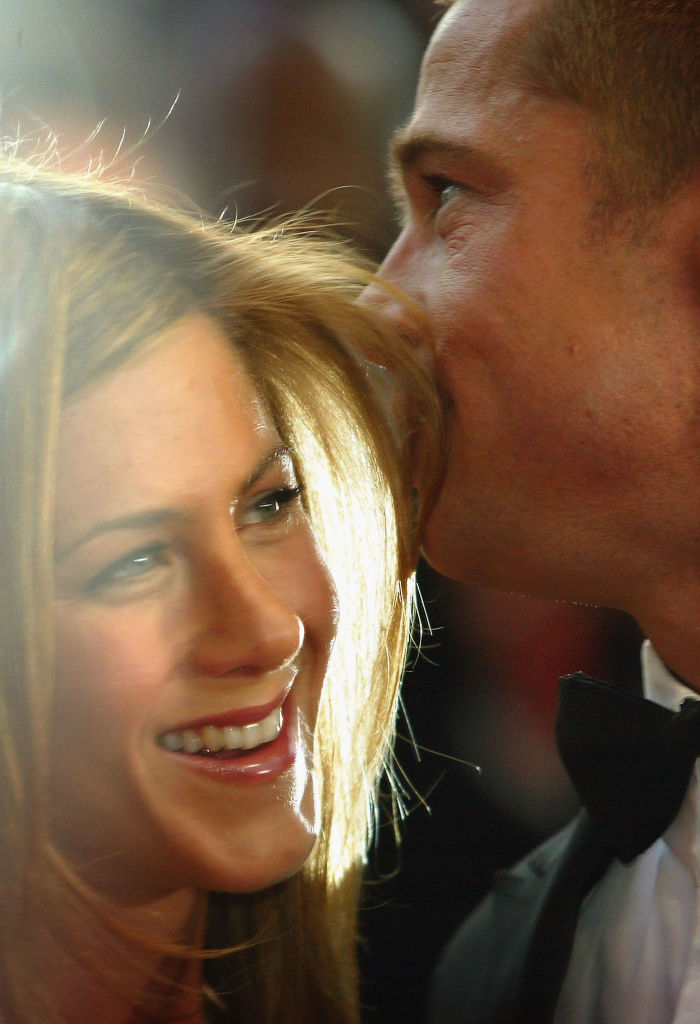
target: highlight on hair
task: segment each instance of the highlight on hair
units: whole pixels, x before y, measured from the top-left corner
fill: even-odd
[[[56,442],[62,407],[146,347],[165,343],[168,327],[194,311],[212,318],[237,347],[296,457],[314,528],[339,593],[339,630],[319,708],[314,755],[320,788],[321,828],[313,853],[300,874],[269,890],[245,896],[217,894],[210,899],[209,946],[240,948],[223,959],[209,952],[207,980],[237,989],[231,998],[236,1020],[262,1022],[357,1021],[355,958],[357,893],[373,820],[376,785],[390,755],[398,689],[411,619],[417,524],[424,512],[372,385],[373,372],[354,350],[366,351],[410,380],[426,444],[418,491],[428,502],[437,485],[444,449],[438,399],[411,352],[355,300],[369,277],[341,243],[311,232],[299,221],[248,232],[145,200],[134,187],[63,175],[0,157],[0,657],[0,1009],[16,1024],[60,1022],[32,957],[32,936],[21,926],[38,907],[55,935],[71,950],[71,908],[96,915],[113,939],[94,971],[116,978],[119,960],[140,937],[123,928],[100,895],[90,891],[51,840],[47,803],[53,672],[53,513]],[[196,956],[198,951],[163,947],[164,955]]]

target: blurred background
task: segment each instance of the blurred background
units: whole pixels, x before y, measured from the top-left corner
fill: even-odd
[[[52,137],[65,167],[84,167],[89,159],[186,194],[208,213],[233,218],[268,218],[302,207],[318,211],[366,254],[381,260],[397,229],[385,182],[386,152],[391,132],[410,112],[422,52],[436,18],[430,0],[0,0],[0,128],[4,137],[46,148]],[[553,748],[553,724],[558,676],[579,669],[628,685],[637,678],[639,636],[634,622],[619,614],[458,587],[421,566],[420,581],[431,630],[407,674],[396,754],[405,790],[401,845],[395,841],[389,794],[368,874],[362,919],[363,996],[367,1024],[410,1024],[420,1021],[429,974],[449,934],[484,892],[494,870],[507,865],[567,820],[576,805]]]

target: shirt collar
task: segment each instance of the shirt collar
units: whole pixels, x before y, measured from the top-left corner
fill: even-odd
[[[695,699],[699,699],[699,694],[681,682],[668,668],[655,651],[650,641],[646,639],[643,644],[641,653],[643,690],[645,697],[673,711],[678,710],[683,700],[689,697]]]
[[[700,837],[699,833],[700,815],[697,769],[697,763],[685,799],[676,818],[667,830],[663,838],[689,872],[695,883],[695,887],[700,887]],[[677,710],[685,698],[698,699],[698,693],[683,684],[668,668],[655,652],[649,640],[645,640],[642,647],[642,675],[644,696],[672,711]]]

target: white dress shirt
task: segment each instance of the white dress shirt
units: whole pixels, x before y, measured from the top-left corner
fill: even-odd
[[[572,956],[555,1014],[554,1024],[700,1024],[700,931],[698,895],[700,884],[700,853],[698,761],[679,814],[664,835],[627,866],[616,860],[583,902],[574,942]],[[646,640],[642,650],[644,696],[675,711],[686,697],[699,697],[672,676]]]

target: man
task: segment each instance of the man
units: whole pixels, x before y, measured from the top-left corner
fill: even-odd
[[[624,609],[636,617],[653,645],[644,650],[645,691],[654,701],[652,719],[700,690],[700,3],[689,0],[450,0],[426,54],[413,114],[394,142],[394,168],[405,224],[381,271],[417,299],[432,321],[439,375],[450,400],[453,444],[443,488],[427,530],[426,557],[444,574],[471,584]],[[619,779],[615,752],[592,756],[594,782],[574,781],[590,807],[572,826],[507,875],[457,935],[438,968],[430,1020],[435,1024],[554,1021],[558,1024],[658,1024],[700,1020],[700,943],[697,742],[661,830],[637,822],[642,841],[617,836],[617,814],[590,801]],[[647,782],[620,801],[645,811]],[[582,730],[595,741],[608,730],[604,712],[600,724]]]

